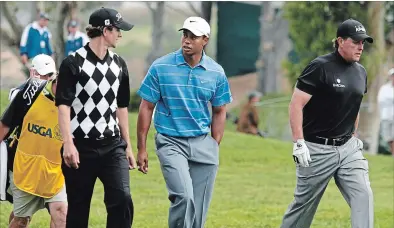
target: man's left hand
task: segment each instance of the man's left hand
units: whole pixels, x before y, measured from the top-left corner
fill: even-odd
[[[136,161],[133,154],[132,150],[130,146],[127,146],[126,151],[126,155],[129,165],[129,169],[132,170],[136,168],[137,166]]]

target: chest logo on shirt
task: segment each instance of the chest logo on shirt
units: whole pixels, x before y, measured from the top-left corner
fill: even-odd
[[[339,78],[337,79],[336,80],[337,83],[333,83],[333,87],[345,88],[346,86],[342,84],[341,85],[341,81]]]

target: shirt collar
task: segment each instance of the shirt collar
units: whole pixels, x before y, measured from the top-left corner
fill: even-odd
[[[50,80],[47,84],[44,89],[44,93],[48,98],[53,99],[55,98],[55,96],[52,89],[53,81],[54,80]]]
[[[78,31],[76,31],[75,35],[74,35],[70,33],[67,38],[69,39],[67,40],[72,40],[77,39],[81,37],[82,37],[82,32]]]
[[[32,26],[33,29],[36,29],[40,31],[47,31],[47,27],[46,26],[44,27],[40,27],[37,21],[34,21],[31,26]]]
[[[87,56],[88,55],[93,59],[102,64],[105,64],[103,63],[107,62],[108,58],[112,58],[113,56],[113,54],[112,56],[110,52],[108,49],[105,56],[102,60],[97,56],[96,55],[91,49],[89,45],[89,43],[88,43],[84,46],[87,52]],[[95,63],[91,63],[94,64],[95,66]]]
[[[182,52],[182,47],[175,52],[176,65],[187,65],[187,63],[184,58]],[[204,49],[203,52],[202,57],[199,63],[196,67],[200,66],[206,70],[207,68],[207,62],[206,57],[207,59]]]
[[[341,55],[338,50],[337,48],[335,51],[335,55],[338,60],[339,61],[347,65],[351,65],[355,62],[350,62],[345,60]]]

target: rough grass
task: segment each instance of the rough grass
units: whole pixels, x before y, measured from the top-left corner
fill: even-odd
[[[295,182],[294,165],[291,156],[291,143],[239,134],[229,130],[225,134],[220,151],[220,166],[216,182],[214,195],[205,228],[262,228],[279,227],[284,212],[292,199]],[[154,152],[152,128],[148,140],[148,148],[150,159],[150,167],[149,174],[145,175],[141,174],[136,171],[131,171],[131,186],[135,209],[134,227],[141,228],[166,228],[169,203],[165,186],[157,158]],[[385,156],[365,156],[369,159],[371,184],[374,192],[375,214],[375,228],[393,228],[393,181],[394,177],[393,166],[393,158]],[[329,185],[318,209],[312,227],[350,227],[350,210],[332,180]],[[103,188],[101,182],[97,181],[92,201],[89,228],[105,228],[106,210],[103,201]],[[49,216],[45,210],[41,210],[34,217],[30,227],[35,228],[49,227]],[[6,202],[0,204],[0,227],[7,227],[8,215],[12,208],[11,204]],[[130,129],[134,145],[136,141],[135,136],[136,114],[130,114]],[[6,104],[6,92],[1,92],[1,110]],[[136,153],[135,145],[133,147]]]

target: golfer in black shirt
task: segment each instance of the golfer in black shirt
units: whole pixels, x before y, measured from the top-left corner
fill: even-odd
[[[293,151],[293,156],[296,166],[297,185],[294,194],[294,199],[284,216],[281,228],[306,228],[310,226],[321,198],[332,176],[343,196],[351,208],[351,215],[352,227],[363,228],[373,228],[373,196],[369,181],[368,164],[362,153],[363,145],[362,141],[353,136],[358,124],[359,110],[363,96],[367,91],[367,76],[364,68],[359,62],[365,41],[372,43],[373,39],[367,35],[364,26],[356,20],[351,19],[344,21],[337,29],[336,50],[332,53],[318,57],[311,62],[304,70],[298,80],[289,107],[290,122],[294,144]]]
[[[136,165],[130,143],[127,105],[129,105],[130,91],[128,70],[124,60],[119,55],[107,49],[114,48],[121,37],[121,30],[126,31],[130,30],[133,26],[126,22],[116,10],[102,7],[91,14],[87,31],[90,42],[63,60],[59,70],[56,100],[56,104],[59,108],[59,124],[63,139],[63,159],[62,170],[65,178],[68,201],[67,228],[87,228],[88,224],[91,200],[96,179],[100,179],[104,187],[104,200],[107,212],[107,228],[130,228],[133,220],[133,205],[130,192],[129,179],[129,169],[134,169]]]

